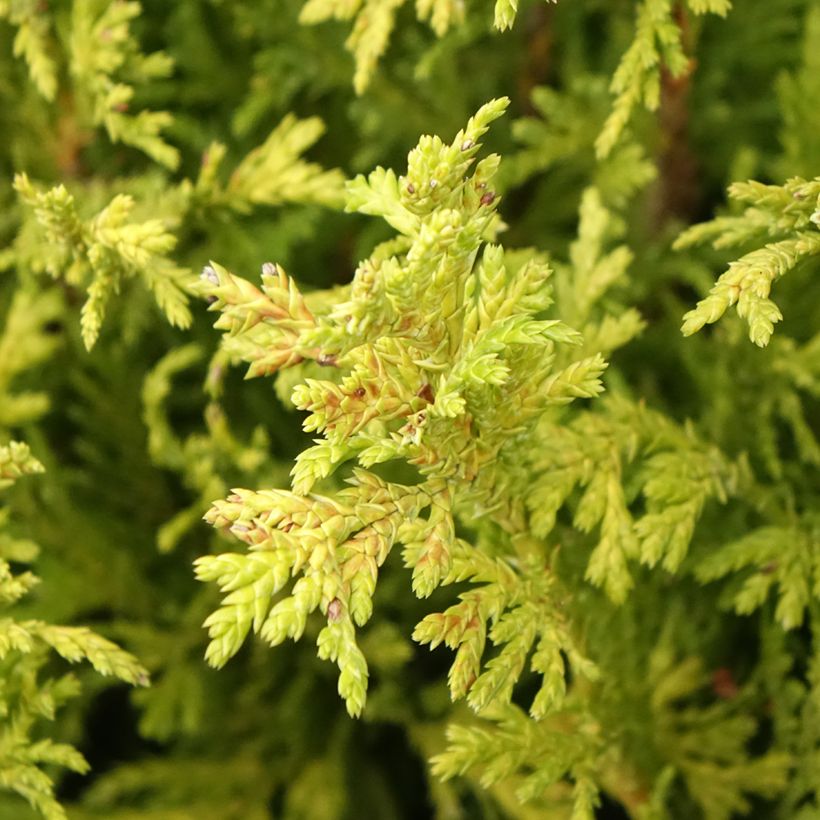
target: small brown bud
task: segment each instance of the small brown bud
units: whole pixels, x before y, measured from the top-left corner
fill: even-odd
[[[433,403],[435,397],[434,396],[433,389],[429,383],[425,383],[419,390],[416,395],[424,400],[428,403]]]
[[[353,395],[358,398],[362,398],[366,395],[366,391],[364,387],[360,386],[353,392]]]
[[[415,186],[411,183],[408,183],[406,187],[406,192],[411,195],[415,194],[416,188],[415,190]]]
[[[338,598],[334,598],[329,603],[327,609],[327,618],[330,623],[336,623],[341,620],[343,608],[342,602]]]
[[[488,191],[483,194],[480,200],[481,204],[487,206],[491,205],[494,201],[496,196],[494,192]]]

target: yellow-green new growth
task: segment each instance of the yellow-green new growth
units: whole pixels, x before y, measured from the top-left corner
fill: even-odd
[[[49,15],[45,14],[40,0],[1,0],[0,5],[0,18],[5,18],[13,26],[17,27],[13,45],[14,54],[24,58],[28,66],[31,80],[45,99],[50,101],[54,99],[57,88],[57,68],[54,52],[52,22]]]
[[[41,95],[50,102],[54,100],[62,77],[70,78],[72,116],[77,116],[83,126],[103,126],[112,141],[133,146],[167,167],[176,168],[180,153],[163,139],[162,133],[172,122],[172,115],[166,111],[130,110],[137,85],[168,76],[174,64],[162,51],[144,55],[130,29],[131,22],[141,14],[140,2],[100,0],[78,0],[70,4],[70,14],[64,17],[60,8],[52,8],[42,0],[0,0],[0,19],[6,18],[17,30],[13,47],[15,56],[22,56],[27,62],[31,79]]]
[[[216,265],[206,267],[198,288],[222,314],[216,325],[226,330],[225,352],[252,365],[249,375],[265,374],[309,360],[332,371],[334,378],[307,378],[293,390],[294,405],[308,412],[304,427],[322,436],[296,460],[291,490],[236,491],[224,502],[216,502],[206,519],[248,544],[250,553],[200,558],[196,565],[199,579],[217,581],[228,597],[207,622],[212,640],[207,658],[219,666],[238,650],[251,628],[272,644],[303,634],[310,614],[319,609],[328,622],[318,637],[319,654],[340,665],[339,689],[353,715],[364,706],[368,669],[354,632],[369,620],[379,570],[396,542],[404,543],[404,560],[413,571],[413,590],[424,598],[438,586],[470,578],[486,585],[462,597],[463,603],[420,624],[415,637],[424,643],[444,642],[458,650],[450,677],[453,698],[470,695],[475,710],[509,700],[531,644],[537,646],[531,667],[545,678],[545,692],[536,699],[534,714],[542,714],[561,698],[565,652],[578,673],[586,667],[554,603],[551,581],[535,566],[523,580],[505,559],[495,560],[455,536],[454,512],[463,509],[468,519],[492,521],[512,533],[524,530],[519,504],[500,464],[520,458],[544,410],[599,393],[604,361],[599,354],[574,357],[567,351],[581,344],[581,335],[558,320],[542,318],[551,303],[548,266],[521,253],[507,257],[500,246],[489,243],[499,226],[494,178],[500,160],[494,154],[476,162],[480,138],[508,104],[504,98],[484,105],[450,144],[437,137],[422,137],[402,177],[381,168],[348,184],[348,209],[384,217],[399,233],[359,265],[352,284],[336,298],[304,299],[279,266],[265,266],[262,291]],[[418,469],[422,482],[408,485],[385,482],[367,469],[388,460],[403,460]],[[350,487],[326,496],[312,490],[349,460],[358,461]],[[493,660],[482,669],[487,636],[516,661],[509,671]],[[516,625],[537,612],[542,626],[518,636]],[[296,576],[290,596],[279,593]]]
[[[225,152],[225,146],[218,143],[211,145],[206,153],[201,176],[194,191],[214,204],[223,203],[240,212],[248,212],[258,205],[276,206],[286,202],[315,202],[331,207],[342,207],[344,176],[339,169],[325,170],[319,165],[302,159],[302,154],[317,142],[324,132],[324,124],[317,116],[301,120],[288,113],[262,144],[248,153],[231,174],[228,184],[223,188],[215,179]]]
[[[133,82],[145,82],[165,77],[171,73],[173,63],[167,55],[161,52],[143,55],[130,29],[130,23],[141,14],[140,2],[110,2],[106,0],[77,0],[72,4],[71,31],[69,43],[69,65],[77,90],[79,103],[87,109],[86,113],[93,124],[104,126],[112,141],[125,143],[141,150],[158,162],[173,169],[179,163],[179,151],[162,140],[161,132],[171,124],[173,116],[169,112],[144,110],[134,113],[130,110],[135,91]]]
[[[339,169],[326,170],[301,155],[321,137],[324,127],[318,117],[302,120],[286,115],[265,141],[242,158],[225,183],[219,178],[226,147],[214,142],[205,154],[198,178],[173,185],[162,182],[161,192],[171,204],[165,218],[136,219],[135,214],[147,212],[147,203],[128,194],[118,194],[94,216],[85,217],[87,199],[97,200],[97,191],[72,186],[71,193],[63,184],[43,191],[24,173],[15,176],[14,186],[22,201],[32,209],[34,217],[20,231],[17,241],[0,262],[3,266],[15,263],[23,270],[48,273],[72,287],[84,289],[87,297],[81,312],[82,338],[88,350],[96,344],[109,303],[128,279],[140,277],[171,324],[186,329],[191,321],[187,298],[196,280],[190,270],[177,264],[171,256],[178,242],[172,226],[182,238],[192,218],[234,218],[260,207],[296,202],[338,207],[342,205],[344,176]],[[0,389],[3,367],[0,363]]]
[[[43,466],[31,453],[28,445],[22,442],[11,441],[8,445],[0,447],[0,490],[8,488],[19,478],[23,476],[43,472]]]
[[[197,578],[217,582],[222,590],[229,593],[218,610],[206,620],[211,639],[206,658],[219,667],[238,651],[251,627],[274,647],[288,638],[298,640],[306,628],[308,616],[319,608],[328,621],[316,640],[320,656],[336,662],[340,669],[339,690],[351,715],[359,715],[364,706],[368,674],[365,659],[357,645],[354,625],[362,626],[369,620],[379,567],[384,563],[404,521],[413,520],[429,500],[426,490],[387,484],[369,473],[359,472],[351,489],[340,491],[335,497],[303,496],[276,490],[253,492],[238,489],[224,502],[217,502],[205,518],[216,527],[227,528],[253,551],[248,555],[231,554],[204,557],[197,560]],[[302,575],[293,586],[291,594],[274,603],[274,596],[296,575]]]
[[[50,249],[46,264],[49,273],[70,285],[84,288],[88,294],[81,315],[82,336],[87,349],[91,349],[97,340],[105,314],[107,302],[120,288],[124,280],[139,275],[154,294],[159,306],[171,323],[186,328],[191,320],[186,291],[187,271],[177,266],[167,255],[177,242],[159,218],[133,223],[130,216],[135,204],[131,196],[119,194],[94,218],[83,220],[78,213],[74,198],[62,184],[46,192],[38,191],[25,174],[15,176],[15,188],[25,203],[34,209],[37,220],[44,230]]]
[[[689,228],[676,241],[675,248],[680,249],[707,242],[719,249],[748,245],[759,245],[763,239],[773,239],[729,264],[729,269],[720,277],[707,296],[683,317],[682,333],[687,336],[718,320],[730,306],[735,306],[739,316],[748,322],[750,339],[760,347],[767,346],[775,324],[783,318],[779,308],[769,297],[772,284],[803,261],[820,254],[820,176],[810,181],[796,177],[781,186],[767,185],[754,181],[733,184],[728,191],[730,197],[749,206],[742,215],[719,217],[709,222]]]

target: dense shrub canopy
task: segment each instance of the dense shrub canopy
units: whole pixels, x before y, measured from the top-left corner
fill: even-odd
[[[812,818],[820,816],[820,648],[820,396],[820,4],[815,0],[495,0],[306,0],[0,0],[0,744],[0,818],[174,819],[527,818]]]

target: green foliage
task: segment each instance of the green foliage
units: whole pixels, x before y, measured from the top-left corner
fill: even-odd
[[[726,501],[728,494],[737,492],[743,466],[730,463],[716,449],[698,441],[691,429],[680,429],[663,416],[621,400],[609,400],[603,413],[581,413],[571,424],[546,428],[544,446],[534,460],[533,468],[541,474],[527,500],[532,513],[533,532],[546,536],[553,528],[558,510],[578,485],[585,488],[573,511],[573,524],[584,533],[599,528],[600,539],[591,554],[585,577],[596,585],[602,586],[613,600],[621,603],[634,583],[627,565],[634,558],[651,567],[659,563],[671,573],[679,570],[704,505],[710,497]],[[629,509],[636,493],[641,492],[645,511],[636,521]],[[630,487],[628,498],[624,486]]]
[[[74,196],[62,185],[45,192],[38,190],[24,173],[16,176],[14,186],[24,203],[31,207],[49,247],[33,267],[43,269],[56,278],[62,278],[68,286],[83,288],[88,295],[81,311],[82,337],[89,351],[97,341],[110,299],[122,289],[125,281],[138,275],[153,294],[160,309],[172,325],[187,329],[192,321],[187,299],[193,278],[190,270],[175,263],[169,255],[178,240],[167,228],[189,212],[191,216],[203,210],[216,214],[227,209],[245,214],[257,205],[277,205],[283,202],[315,202],[330,206],[338,205],[342,180],[339,171],[323,171],[319,165],[301,160],[300,153],[314,143],[323,129],[318,118],[300,121],[288,116],[271,134],[264,144],[251,151],[233,172],[227,185],[221,185],[217,174],[226,149],[219,142],[210,147],[196,184],[186,179],[177,189],[166,192],[177,200],[184,212],[173,219],[131,220],[134,209],[146,210],[131,195],[117,194],[98,214],[85,220],[80,216]],[[27,246],[22,242],[16,256],[26,261]]]
[[[749,796],[770,797],[780,792],[785,785],[791,761],[787,754],[773,752],[749,761],[745,749],[758,728],[753,718],[739,711],[737,701],[728,700],[703,707],[696,703],[696,696],[708,683],[698,659],[692,658],[676,663],[668,652],[660,649],[650,659],[649,682],[651,686],[650,707],[656,717],[657,743],[665,748],[667,758],[685,783],[695,801],[709,820],[725,820],[739,813],[748,813],[752,806]]]
[[[50,649],[73,664],[84,659],[101,675],[110,675],[132,684],[148,685],[147,673],[133,656],[85,627],[57,626],[38,620],[23,620],[7,615],[0,620],[0,667],[3,673],[0,688],[0,713],[4,717],[0,733],[0,785],[19,794],[47,818],[65,818],[65,812],[55,798],[55,784],[49,770],[56,765],[82,774],[89,769],[85,757],[69,744],[38,737],[42,720],[53,720],[56,712],[68,699],[78,694],[79,682],[71,675],[56,677],[45,674]],[[37,548],[29,543],[9,537],[5,530],[7,519],[4,515],[0,522],[0,602],[5,609],[12,607],[39,581],[31,572],[13,573],[9,561],[31,561]],[[0,446],[0,490],[7,489],[20,477],[43,472],[43,466],[32,455],[27,445],[12,440],[7,446]]]
[[[70,67],[72,90],[82,117],[90,124],[104,126],[111,140],[136,147],[164,165],[174,168],[179,160],[178,151],[164,141],[160,133],[172,123],[170,113],[143,110],[135,114],[129,111],[135,92],[135,84],[142,84],[167,76],[173,66],[168,56],[160,52],[144,56],[130,30],[130,23],[141,13],[139,2],[120,2],[112,3],[89,0],[73,3],[67,26],[62,26],[62,14],[37,0],[9,0],[0,4],[0,18],[6,17],[17,29],[13,50],[27,61],[32,80],[46,100],[54,100],[58,87],[59,63],[66,61]]]
[[[695,15],[714,14],[725,17],[731,7],[731,0],[689,0],[685,8],[676,6],[671,0],[640,0],[636,14],[634,35],[612,78],[610,89],[615,98],[610,112],[594,144],[598,159],[605,159],[619,141],[636,107],[642,104],[651,111],[660,105],[662,73],[666,72],[674,78],[680,78],[689,71],[690,62],[684,51],[684,30],[688,28],[687,10]],[[308,0],[301,9],[300,22],[314,24],[332,19],[353,20],[352,30],[345,44],[355,59],[354,88],[359,95],[365,92],[384,53],[396,23],[396,15],[405,0]],[[428,21],[437,36],[443,37],[454,23],[464,25],[465,11],[464,4],[455,0],[422,0],[416,4],[417,18]],[[497,0],[494,7],[494,27],[502,32],[512,27],[518,11],[518,0]]]
[[[357,93],[362,94],[370,84],[378,63],[385,53],[396,22],[396,15],[406,0],[307,0],[301,9],[300,22],[307,24],[317,24],[331,19],[344,20],[353,20],[352,30],[345,43],[346,48],[353,54],[355,65],[353,83]],[[419,20],[427,22],[438,37],[443,37],[453,25],[463,24],[465,19],[465,4],[460,0],[418,0],[415,5],[416,14]],[[496,0],[494,8],[494,27],[502,32],[513,25],[518,9],[518,0]]]
[[[46,332],[47,325],[59,315],[60,308],[58,296],[53,290],[39,293],[18,288],[14,293],[4,318],[3,332],[0,336],[0,428],[11,428],[38,417],[45,413],[49,405],[48,395],[39,390],[16,390],[13,382],[27,371],[39,365],[51,355],[57,345],[57,340]]]
[[[808,515],[791,527],[766,526],[752,531],[736,541],[729,543],[700,563],[697,569],[698,577],[707,582],[743,570],[751,570],[732,593],[731,604],[738,613],[745,614],[754,611],[768,600],[772,587],[777,586],[779,591],[774,617],[787,631],[803,624],[805,611],[820,592],[816,562],[817,526],[816,516]]]
[[[315,117],[303,121],[289,114],[271,133],[263,144],[252,150],[233,171],[228,184],[224,190],[215,183],[215,176],[226,148],[219,143],[209,146],[206,164],[197,183],[197,193],[207,192],[206,196],[216,203],[222,203],[237,210],[246,212],[256,205],[276,205],[286,202],[316,202],[333,207],[341,204],[343,177],[339,170],[325,171],[315,163],[305,162],[300,155],[317,141],[324,131],[322,121]]]
[[[358,0],[136,2],[0,0],[0,606],[0,817],[129,820],[397,817],[406,818],[721,820],[744,816],[806,820],[818,814],[818,599],[820,334],[816,331],[818,224],[817,58],[820,11],[816,0],[639,0],[621,3]]]
[[[0,17],[6,18],[17,30],[14,40],[14,55],[23,57],[28,65],[32,80],[39,91],[46,99],[53,100],[57,87],[57,72],[55,60],[51,53],[52,47],[51,21],[38,6],[37,0],[29,0],[25,2],[15,2],[11,0],[5,0],[0,5]]]
[[[354,19],[353,28],[346,42],[346,47],[353,53],[356,65],[354,85],[359,94],[366,89],[378,61],[385,51],[395,22],[396,10],[403,4],[403,0],[367,0],[363,3],[332,0],[309,0],[302,8],[300,21],[306,24],[315,24],[331,19]],[[444,11],[435,16],[438,29],[444,30],[448,27],[451,3],[445,0],[435,4]]]
[[[510,181],[518,184],[535,175],[555,168],[560,164],[582,164],[583,174],[592,178],[594,185],[608,202],[621,206],[655,177],[654,164],[649,162],[639,144],[626,140],[600,161],[594,153],[595,136],[600,132],[610,107],[603,77],[592,76],[571,77],[569,88],[562,93],[547,86],[536,87],[532,94],[532,104],[539,116],[522,118],[513,124],[513,136],[523,147],[511,160],[512,169],[505,175]]]
[[[820,50],[820,9],[815,5],[807,13],[803,46],[803,57],[800,69],[792,73],[785,73],[779,78],[778,89],[783,116],[782,140],[784,149],[784,155],[779,174],[785,177],[797,174],[808,174],[820,165],[820,142],[817,137],[819,131],[817,102],[820,97],[820,66],[818,62]]]
[[[747,245],[765,237],[773,240],[730,263],[729,270],[721,276],[706,298],[684,316],[683,333],[689,335],[718,320],[730,306],[736,306],[737,312],[749,324],[749,338],[761,348],[769,343],[775,324],[783,318],[780,310],[769,297],[772,284],[803,261],[820,253],[820,177],[810,181],[795,177],[782,186],[764,185],[758,182],[736,183],[728,190],[732,198],[749,206],[742,215],[719,217],[711,222],[692,227],[679,237],[675,247],[682,248],[709,241],[717,248],[729,248]]]
[[[161,164],[174,168],[179,162],[178,151],[162,139],[161,132],[170,125],[172,119],[169,113],[144,110],[136,114],[130,112],[134,91],[134,83],[145,83],[168,76],[172,68],[172,60],[161,52],[145,55],[140,53],[137,41],[130,32],[130,22],[140,15],[141,7],[138,2],[123,2],[109,3],[98,0],[81,0],[72,4],[71,35],[69,43],[71,70],[77,93],[87,108],[93,125],[103,125],[113,142],[122,142],[140,149]]]
[[[174,265],[167,255],[176,241],[158,218],[136,223],[128,220],[135,204],[133,199],[126,195],[118,195],[98,214],[90,220],[82,221],[77,212],[74,199],[64,186],[60,186],[44,193],[37,191],[24,174],[15,178],[15,187],[25,203],[34,209],[36,217],[53,249],[53,254],[47,264],[48,272],[55,278],[63,273],[67,284],[85,288],[87,295],[81,314],[83,340],[87,349],[91,349],[97,340],[108,302],[120,289],[124,280],[139,274],[154,294],[158,304],[172,324],[186,328],[191,322],[184,285],[185,271]]]
[[[634,39],[623,56],[612,78],[610,89],[615,97],[613,107],[596,142],[596,152],[600,158],[606,157],[616,144],[636,107],[641,103],[651,110],[656,110],[660,104],[662,76],[664,70],[677,80],[689,70],[689,61],[684,51],[682,29],[685,24],[686,11],[681,6],[675,7],[671,0],[641,0],[637,13]],[[689,0],[686,4],[693,14],[714,13],[725,17],[730,7],[730,0]]]

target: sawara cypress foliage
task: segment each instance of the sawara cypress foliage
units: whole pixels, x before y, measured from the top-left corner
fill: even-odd
[[[816,329],[820,240],[820,7],[815,0],[679,0],[464,2],[217,0],[0,0],[0,699],[0,818],[329,818],[813,818],[820,812],[818,601],[820,594],[820,344]]]

